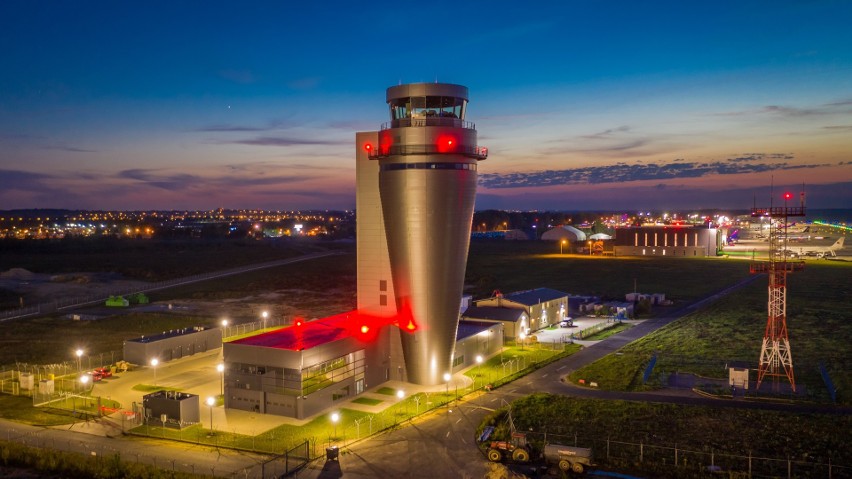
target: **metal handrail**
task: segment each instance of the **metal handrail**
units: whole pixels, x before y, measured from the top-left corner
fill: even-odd
[[[469,129],[475,130],[475,123],[451,117],[424,117],[422,118],[408,118],[396,119],[389,122],[386,122],[381,125],[381,130],[386,130],[394,128],[408,127],[442,126]]]
[[[380,147],[370,152],[369,159],[378,159],[392,156],[423,155],[437,154],[460,155],[479,160],[483,160],[487,158],[489,150],[485,147],[460,145],[451,147],[443,147],[433,144],[423,144],[407,145],[393,145],[386,148]]]

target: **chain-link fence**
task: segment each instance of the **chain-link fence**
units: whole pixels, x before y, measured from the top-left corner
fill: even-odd
[[[569,435],[531,432],[526,437],[541,444],[547,443],[592,448],[594,452],[594,459],[598,466],[643,474],[652,474],[656,477],[702,477],[706,475],[722,475],[726,477],[761,478],[852,478],[852,466],[833,463],[830,457],[821,457],[806,453],[801,458],[753,456],[749,450],[738,453],[716,451],[710,448],[699,449],[648,442],[631,442],[573,434]]]

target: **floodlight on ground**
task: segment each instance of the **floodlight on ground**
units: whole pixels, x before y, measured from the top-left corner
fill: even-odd
[[[403,399],[405,395],[404,391],[400,389],[396,391],[396,395],[398,399]]]
[[[216,401],[214,397],[210,396],[206,399],[207,406],[208,404],[210,411],[210,430],[213,431],[213,415],[212,411]]]

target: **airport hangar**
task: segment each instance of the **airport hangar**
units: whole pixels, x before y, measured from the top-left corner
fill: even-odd
[[[697,227],[690,225],[672,225],[668,226],[648,226],[621,228],[616,228],[614,240],[614,256],[660,256],[683,257],[695,257],[716,256],[722,245],[722,237],[715,228]]]

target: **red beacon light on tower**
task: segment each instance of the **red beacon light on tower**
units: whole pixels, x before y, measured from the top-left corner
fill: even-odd
[[[371,153],[373,147],[372,144],[368,143],[367,142],[364,146],[364,148],[368,154]]]
[[[783,197],[785,200],[789,200],[793,198],[793,194],[789,192],[785,192],[787,193],[784,193]]]

